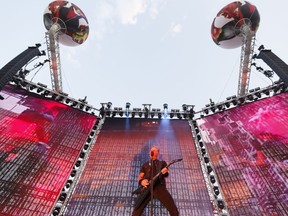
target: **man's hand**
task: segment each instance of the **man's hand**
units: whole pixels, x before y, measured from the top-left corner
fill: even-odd
[[[167,173],[168,173],[168,169],[166,167],[162,169],[161,172],[163,175]]]
[[[143,179],[141,182],[141,185],[146,188],[148,188],[146,187],[150,184],[149,183],[147,179]]]

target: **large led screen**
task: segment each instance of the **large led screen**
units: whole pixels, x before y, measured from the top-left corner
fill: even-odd
[[[191,130],[187,120],[151,119],[115,118],[106,118],[103,126],[99,134],[96,142],[90,154],[85,168],[68,204],[64,215],[69,216],[80,215],[93,216],[120,215],[127,216],[132,214],[134,204],[137,197],[130,194],[139,187],[137,179],[142,164],[149,159],[149,150],[154,145],[158,146],[160,150],[160,160],[164,160],[168,163],[175,159],[184,159],[181,161],[173,164],[169,167],[170,173],[167,180],[167,187],[174,199],[182,216],[201,215],[209,216],[213,214],[212,206],[203,176],[198,157],[192,137]],[[158,200],[154,200],[152,212],[156,215],[169,215],[167,211]],[[146,215],[150,215],[151,207],[149,203],[145,211]]]
[[[76,160],[96,119],[96,117],[62,104],[29,92],[13,85],[7,85],[0,93],[4,98],[0,103],[0,215],[48,215],[57,199],[60,192],[67,179]]]
[[[205,142],[214,169],[219,181],[230,215],[265,215],[269,216],[288,215],[288,94],[284,93],[272,97],[261,100],[206,117],[198,120],[203,138]]]

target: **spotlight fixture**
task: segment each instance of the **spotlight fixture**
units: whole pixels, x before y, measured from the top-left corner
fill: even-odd
[[[204,157],[204,161],[205,163],[209,163],[209,161],[210,161],[208,157]],[[205,153],[206,153],[206,152],[205,151]]]
[[[188,105],[184,104],[182,106],[183,111],[187,111],[187,106]]]
[[[218,208],[223,209],[225,208],[224,202],[222,200],[218,200],[217,202],[218,206]]]
[[[216,186],[214,186],[213,189],[216,196],[218,196],[220,193],[219,188]]]
[[[210,176],[210,180],[213,185],[216,181],[215,176]]]
[[[213,170],[211,166],[209,165],[208,164],[207,169],[208,174],[210,174]]]
[[[202,148],[201,150],[203,157],[206,153],[206,149]]]
[[[107,103],[107,108],[110,109],[112,105],[112,103],[110,102]]]
[[[131,104],[132,103],[127,102],[126,105],[126,109],[129,109]]]
[[[200,147],[202,148],[204,145],[202,141],[200,141],[199,144]],[[197,138],[198,138],[198,137],[197,136]],[[200,138],[201,138],[201,137],[200,136]]]
[[[169,104],[165,103],[163,105],[164,110],[167,109],[168,109],[168,105]]]
[[[37,93],[41,93],[43,90],[43,88],[39,87],[38,87],[36,91]]]

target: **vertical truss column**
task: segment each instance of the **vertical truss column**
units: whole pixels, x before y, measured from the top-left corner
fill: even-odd
[[[214,216],[229,216],[228,210],[225,203],[220,186],[218,183],[217,178],[212,165],[205,145],[202,139],[201,133],[197,123],[196,120],[189,120],[189,123],[196,148],[202,171],[208,192],[210,199],[213,204],[213,212]]]
[[[81,151],[79,154],[79,157],[75,163],[69,177],[68,178],[65,185],[62,189],[59,195],[58,199],[54,204],[54,206],[52,210],[51,215],[64,215],[67,210],[67,206],[77,186],[78,181],[79,181],[81,176],[84,171],[86,165],[90,154],[93,148],[93,147],[97,140],[99,134],[105,121],[105,118],[101,118],[97,119],[95,124],[91,130]]]
[[[248,91],[249,83],[250,79],[251,65],[254,47],[255,41],[255,32],[251,31],[250,24],[246,24],[242,26],[240,30],[241,30],[243,38],[243,41],[241,51],[240,70],[239,75],[238,92],[238,96],[244,96]]]
[[[60,26],[57,23],[53,24],[48,32],[46,32],[46,41],[47,45],[48,55],[50,62],[49,61],[50,67],[50,72],[52,87],[53,90],[57,92],[61,92],[62,90],[62,83],[61,68],[60,53],[59,49],[58,32],[60,30]]]

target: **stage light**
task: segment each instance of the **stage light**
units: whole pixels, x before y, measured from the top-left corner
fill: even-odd
[[[91,137],[88,137],[86,141],[88,143],[90,143],[92,139]]]
[[[271,95],[270,94],[270,93],[269,89],[265,89],[267,90],[263,90],[263,93],[267,96]]]
[[[72,180],[68,180],[65,186],[68,190],[69,189],[72,183]]]
[[[219,189],[216,185],[215,187],[214,185],[213,190],[216,196],[218,196],[220,193]]]
[[[228,109],[230,106],[230,102],[226,102],[225,105]]]
[[[187,110],[187,106],[188,105],[184,104],[182,106],[183,111],[186,111]]]
[[[118,107],[117,109],[115,106],[114,111],[112,111],[112,117],[115,117],[117,113]]]
[[[76,167],[80,167],[81,163],[81,161],[79,159],[75,164]]]
[[[218,208],[223,209],[225,208],[224,202],[222,200],[218,200],[217,202]]]
[[[82,159],[85,157],[85,153],[83,152],[81,152],[79,156],[79,158],[83,158]]]
[[[253,95],[249,95],[247,96],[248,100],[253,101],[254,99]]]
[[[189,112],[189,119],[192,120],[194,116],[194,112],[195,113],[193,108],[195,107],[193,105]]]
[[[59,199],[60,201],[64,201],[66,199],[67,195],[66,193],[61,193]]]
[[[245,101],[245,97],[240,97],[239,100],[239,104],[243,104]]]
[[[112,103],[110,102],[107,103],[107,107],[109,110],[112,106]]]
[[[177,113],[177,117],[178,119],[182,119],[182,117],[180,113]]]
[[[198,134],[197,136],[197,140],[200,141],[202,139],[201,135]]]
[[[211,166],[209,165],[208,164],[207,169],[208,174],[210,174],[213,170]]]
[[[111,113],[111,111],[110,110],[106,110],[106,116],[110,117]]]
[[[163,105],[164,110],[167,109],[168,109],[168,105],[169,104],[165,103]]]
[[[133,113],[131,114],[133,119],[135,116],[135,112],[131,112]]]
[[[141,119],[143,113],[141,112],[138,113],[138,114]]]
[[[203,156],[204,155],[206,154],[206,149],[202,148],[201,151]]]
[[[54,215],[52,216],[56,216],[59,215],[60,211],[61,208],[59,207],[55,207],[55,209],[54,209],[52,214]]]
[[[204,157],[204,161],[205,163],[209,163],[209,161],[210,161],[208,157]],[[205,151],[205,153],[206,153],[206,152]]]
[[[154,112],[151,113],[151,118],[154,118]]]
[[[162,114],[160,113],[158,113],[158,118],[161,119],[162,118]]]
[[[46,90],[41,94],[46,97],[47,96],[49,95],[49,91],[47,90]]]
[[[68,98],[66,98],[65,101],[66,104],[69,104],[71,100]]]
[[[29,91],[33,91],[31,90],[35,89],[35,86],[31,85],[29,87]]]
[[[84,150],[88,150],[89,146],[90,145],[85,144],[83,148]]]
[[[209,110],[208,109],[204,109],[204,113],[207,114],[209,113]]]
[[[72,172],[70,174],[71,177],[75,177],[76,175],[76,170],[72,170]]]
[[[172,112],[170,112],[170,118],[172,119],[174,117],[174,113]]]
[[[237,101],[238,100],[234,99],[233,98],[232,103],[235,107],[237,105]]]
[[[260,92],[256,92],[255,95],[259,98],[261,98],[261,93]]]
[[[73,102],[71,106],[74,107],[76,107],[78,104],[78,102],[74,101]]]
[[[84,106],[84,104],[79,104],[79,109],[82,110],[83,110]]]
[[[217,109],[220,111],[222,111],[223,107],[220,103],[218,106],[217,104]]]
[[[204,145],[202,141],[200,141],[199,144],[200,147],[202,148]]]
[[[210,176],[210,181],[213,185],[216,181],[215,176]]]
[[[126,109],[129,109],[131,104],[132,103],[127,102],[126,105]]]
[[[36,91],[37,93],[41,93],[43,90],[43,88],[39,87],[38,87]]]
[[[216,110],[215,107],[211,107],[211,110],[214,114]]]
[[[144,118],[148,118],[149,109],[145,106],[144,108],[145,112],[144,116],[146,117]]]

